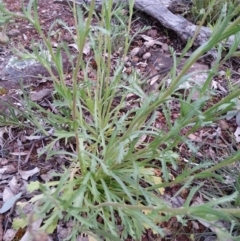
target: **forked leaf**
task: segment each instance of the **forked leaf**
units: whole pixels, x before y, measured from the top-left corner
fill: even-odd
[[[30,193],[31,192],[38,190],[40,186],[40,182],[36,181],[34,182],[30,182],[27,187],[27,189]]]
[[[18,230],[19,228],[23,228],[22,229],[26,227],[28,223],[26,219],[20,218],[14,218],[13,220],[13,224],[12,225],[14,229]]]
[[[50,222],[46,229],[46,231],[48,234],[52,234],[56,228],[59,220],[57,216],[55,217],[52,219],[51,220],[51,224]]]

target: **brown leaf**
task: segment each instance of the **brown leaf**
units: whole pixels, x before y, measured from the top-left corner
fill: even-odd
[[[42,100],[50,94],[53,90],[52,88],[45,88],[47,89],[43,89],[37,92],[33,93],[31,93],[30,98],[31,100],[35,102],[40,101]]]

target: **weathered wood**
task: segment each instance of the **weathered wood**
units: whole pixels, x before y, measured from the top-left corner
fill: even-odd
[[[165,6],[160,2],[162,1],[148,0],[149,1],[141,0],[135,0],[134,8],[135,6],[135,8],[145,12],[151,16],[157,19],[161,24],[167,28],[172,30],[177,33],[180,38],[185,42],[190,38],[192,38],[197,28],[197,26],[193,24],[184,18],[179,15],[176,15],[169,11],[166,6]],[[202,27],[194,43],[197,46],[199,46],[206,42],[209,37],[211,33],[210,29],[205,27]]]

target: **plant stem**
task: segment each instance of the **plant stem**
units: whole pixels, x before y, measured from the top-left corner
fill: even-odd
[[[168,207],[164,205],[160,207],[156,206],[149,206],[137,205],[133,205],[121,204],[113,202],[105,202],[98,205],[93,205],[87,204],[90,208],[97,209],[105,207],[109,207],[109,206],[118,208],[122,209],[126,209],[143,210],[165,212],[167,213],[175,216],[180,215],[188,215],[195,214],[196,216],[196,208],[199,209],[202,207],[200,206],[207,207],[203,204],[204,205],[200,205],[191,207],[182,207],[178,208]],[[221,211],[221,213],[230,214],[235,216],[239,216],[240,214],[240,209],[228,209],[224,208],[218,209],[216,207],[215,211]]]
[[[202,177],[200,176],[203,174],[207,174],[217,170],[225,166],[233,163],[239,160],[240,158],[240,151],[239,151],[224,161],[218,164],[214,165],[214,166],[199,173],[195,174],[191,176],[185,177],[187,178],[175,179],[175,180],[170,182],[166,182],[161,184],[154,185],[145,189],[149,191],[152,190],[159,188],[166,187],[181,183],[184,183],[190,179],[188,178],[194,178],[192,179],[201,178],[206,178],[207,177],[203,175]]]

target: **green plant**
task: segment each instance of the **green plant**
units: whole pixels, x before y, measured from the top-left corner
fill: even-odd
[[[222,11],[213,33],[209,40],[195,51],[185,64],[180,74],[176,75],[177,61],[173,51],[174,64],[171,74],[172,81],[169,86],[163,85],[159,86],[159,93],[146,94],[136,75],[129,76],[123,75],[124,62],[131,40],[130,32],[133,9],[133,2],[129,1],[129,20],[127,24],[122,55],[113,70],[111,61],[112,45],[111,37],[112,29],[112,1],[105,1],[102,8],[96,32],[90,32],[91,22],[94,15],[94,0],[88,10],[88,19],[84,21],[82,10],[73,2],[73,13],[76,30],[76,39],[69,27],[61,21],[54,22],[49,31],[58,23],[65,27],[73,37],[79,53],[75,63],[70,57],[70,51],[64,43],[58,45],[56,51],[51,44],[51,36],[43,33],[38,19],[37,1],[30,0],[27,9],[23,8],[23,14],[39,33],[43,46],[51,57],[51,61],[39,53],[40,44],[30,53],[25,50],[17,51],[20,56],[37,60],[48,70],[54,84],[55,99],[53,103],[56,113],[49,112],[26,97],[24,113],[16,109],[14,115],[20,118],[24,115],[35,129],[35,133],[39,132],[49,137],[48,129],[54,128],[50,141],[43,149],[40,155],[47,154],[46,158],[63,156],[70,161],[70,166],[61,173],[54,173],[55,181],[44,183],[33,182],[28,186],[29,191],[39,190],[43,193],[35,196],[29,201],[35,204],[34,219],[44,218],[42,229],[51,234],[56,228],[59,220],[72,221],[73,228],[68,240],[75,240],[78,233],[85,233],[98,239],[103,238],[107,240],[122,240],[130,236],[136,240],[140,240],[146,228],[150,228],[162,236],[166,235],[158,224],[175,216],[184,224],[184,217],[200,218],[210,223],[219,219],[231,220],[232,215],[239,216],[239,209],[220,208],[221,204],[232,201],[239,195],[237,191],[231,195],[207,202],[197,206],[191,206],[191,202],[199,187],[192,188],[182,208],[173,208],[161,198],[162,188],[176,184],[182,184],[181,190],[190,186],[194,179],[216,178],[221,181],[221,176],[216,174],[215,171],[238,160],[240,156],[240,151],[218,164],[207,162],[185,170],[173,180],[169,172],[169,165],[178,170],[179,156],[175,150],[180,143],[185,143],[194,152],[193,144],[187,140],[187,136],[202,127],[213,123],[234,106],[233,99],[240,94],[240,90],[236,89],[206,111],[201,110],[209,98],[206,94],[212,78],[219,65],[221,54],[221,44],[219,44],[218,59],[207,80],[200,90],[198,99],[194,101],[189,98],[175,99],[178,87],[190,77],[186,73],[199,57],[233,34],[238,35],[240,16],[230,24],[232,17],[236,15],[240,8]],[[87,76],[90,63],[84,61],[83,51],[86,41],[90,41],[96,64],[95,80]],[[63,51],[69,56],[73,67],[72,78],[72,86],[67,86],[64,79],[62,56]],[[181,107],[180,115],[172,124],[170,101],[178,101]],[[166,119],[166,129],[162,130],[155,126],[160,107]],[[128,94],[133,94],[138,100],[138,108],[126,108]],[[62,145],[62,150],[55,150],[55,145],[61,142],[72,147],[71,152]],[[17,220],[13,223],[17,227],[27,225],[27,220]],[[77,75],[80,68],[84,73],[84,80],[79,83]],[[58,71],[58,78],[52,73],[52,66]],[[188,130],[185,135],[179,134],[186,126]],[[162,179],[155,174],[155,170],[162,172]],[[234,45],[229,54],[238,48]],[[189,42],[185,51],[191,46]],[[119,229],[120,224],[124,229]],[[6,124],[6,116],[3,124]]]
[[[205,22],[206,25],[210,24],[211,25],[215,23],[218,19],[221,13],[221,9],[226,2],[229,6],[232,5],[236,7],[238,6],[239,2],[238,0],[221,0],[217,1],[213,0],[192,0],[192,12],[194,19],[195,17],[195,22],[201,21],[201,20],[205,14],[208,8],[210,8],[210,11]]]

